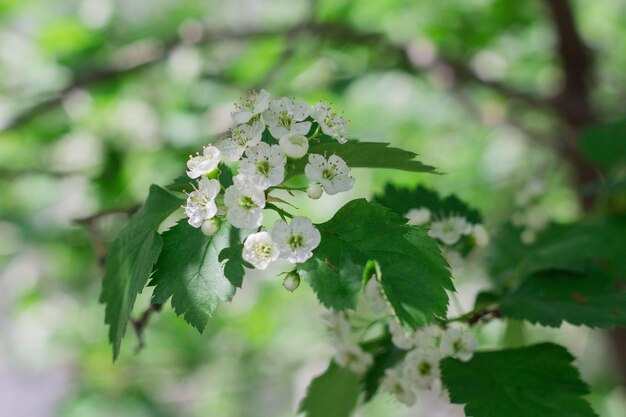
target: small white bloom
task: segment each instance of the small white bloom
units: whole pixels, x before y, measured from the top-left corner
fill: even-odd
[[[399,401],[408,406],[413,406],[417,401],[416,395],[411,388],[409,381],[405,378],[402,375],[397,369],[387,369],[381,383],[383,390],[393,395]]]
[[[323,190],[320,184],[316,183],[311,183],[306,190],[308,197],[315,200],[320,198],[323,192]]]
[[[373,363],[373,357],[370,353],[366,352],[357,344],[353,344],[349,345],[345,345],[338,347],[335,357],[336,362],[343,367],[344,367],[359,375],[365,373]]]
[[[278,259],[279,251],[276,243],[272,240],[271,236],[268,232],[262,231],[248,236],[245,241],[242,256],[243,259],[251,264],[256,268],[260,270],[264,270],[273,262]]]
[[[230,136],[222,141],[217,145],[221,151],[225,159],[232,162],[238,161],[242,157],[244,152],[249,148],[258,145],[262,139],[262,134],[265,128],[262,122],[256,121],[249,125],[242,125],[231,130]]]
[[[443,334],[440,347],[441,353],[445,356],[450,356],[461,360],[462,361],[468,361],[472,357],[477,345],[476,339],[473,333],[456,328],[450,326]]]
[[[329,104],[321,102],[314,107],[311,115],[318,123],[323,133],[329,136],[336,138],[342,144],[346,142],[345,136],[347,133],[347,122],[343,117],[333,112]]]
[[[309,142],[307,136],[297,135],[293,135],[285,136],[281,137],[279,141],[279,145],[283,152],[289,157],[295,159],[299,159],[306,155],[309,147]]]
[[[284,280],[283,281],[283,287],[287,290],[291,292],[295,291],[299,286],[301,281],[300,275],[297,271],[293,271],[289,273],[288,273]]]
[[[262,212],[266,202],[264,192],[260,190],[245,177],[238,175],[233,178],[234,184],[226,189],[224,196],[224,203],[227,208],[226,218],[234,226],[240,228],[255,228],[261,225],[263,216]]]
[[[212,236],[216,234],[220,227],[218,222],[214,219],[209,219],[211,220],[207,220],[202,223],[201,228],[202,233],[206,236]]]
[[[270,133],[276,138],[280,139],[286,136],[295,135],[307,135],[311,126],[311,122],[303,121],[310,115],[311,109],[306,103],[300,102],[293,103],[287,96],[282,98],[271,100],[269,107],[263,114],[263,118],[269,128]]]
[[[386,312],[388,307],[386,298],[384,297],[382,288],[380,284],[376,278],[374,276],[368,280],[364,291],[365,297],[368,302],[369,307],[376,313],[382,313]]]
[[[460,216],[452,216],[432,222],[431,227],[428,233],[431,237],[441,240],[445,245],[452,245],[459,241],[459,240],[463,235],[467,235],[471,233],[472,228],[465,218]]]
[[[333,195],[341,192],[348,191],[354,186],[354,179],[349,176],[349,168],[344,160],[336,155],[330,156],[327,161],[322,155],[316,154],[309,154],[309,162],[305,167],[305,175],[314,182],[320,183],[326,193]]]
[[[262,142],[254,147],[246,150],[246,159],[242,160],[239,166],[239,174],[248,177],[251,182],[260,190],[264,190],[272,186],[278,185],[284,181],[286,157],[279,147],[275,145],[270,146],[269,144]]]
[[[489,243],[489,235],[485,227],[481,224],[475,224],[472,228],[472,235],[478,247],[486,247]]]
[[[274,224],[272,230],[272,237],[279,247],[281,258],[294,263],[302,263],[309,259],[312,255],[312,251],[320,244],[321,238],[320,232],[315,228],[310,219],[302,216],[295,216],[288,225],[284,220],[277,220]]]
[[[191,157],[187,163],[187,167],[188,169],[187,174],[189,177],[194,179],[211,172],[216,169],[220,161],[220,150],[211,145],[206,145],[203,150],[203,154]]]
[[[434,383],[440,376],[439,362],[441,358],[439,351],[432,347],[426,347],[413,350],[406,355],[404,364],[406,374],[415,385],[421,389],[431,389]]]
[[[203,177],[198,183],[198,188],[189,194],[185,208],[185,214],[189,219],[188,221],[191,226],[198,228],[206,221],[214,217],[217,213],[217,207],[214,200],[220,190],[220,183],[216,180]]]
[[[393,318],[392,319],[389,324],[389,330],[391,334],[392,338],[392,343],[399,348],[406,350],[411,349],[414,345],[414,341],[412,337],[406,332],[397,319]]]
[[[524,244],[529,245],[533,244],[536,240],[536,232],[530,229],[524,229],[521,234],[520,238]]]
[[[236,111],[231,113],[233,120],[238,124],[246,123],[252,119],[253,117],[262,113],[268,109],[271,97],[270,93],[262,89],[258,94],[253,90],[248,97],[239,105],[237,106]]]
[[[331,339],[331,343],[337,348],[344,345],[351,332],[351,326],[345,313],[341,311],[329,310],[322,315],[325,320],[328,327],[328,332]]]
[[[418,348],[433,346],[436,344],[437,339],[441,334],[441,329],[437,326],[425,326],[417,329],[413,337],[415,345]]]
[[[420,226],[426,224],[430,221],[431,217],[431,213],[429,209],[425,207],[421,207],[419,208],[415,208],[411,209],[406,213],[404,217],[408,219],[408,225],[415,225]]]

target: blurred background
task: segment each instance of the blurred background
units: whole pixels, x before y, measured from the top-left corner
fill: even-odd
[[[463,1],[353,0],[0,0],[0,414],[14,417],[81,416],[293,416],[309,380],[324,369],[332,353],[320,316],[322,310],[307,284],[288,294],[273,271],[250,275],[232,304],[221,305],[202,336],[166,307],[153,315],[144,333],[145,349],[135,354],[137,339],[129,326],[120,360],[113,365],[104,322],[104,308],[98,301],[105,249],[153,183],[164,185],[183,172],[187,156],[229,128],[233,103],[256,87],[314,102],[326,98],[350,121],[350,136],[367,141],[385,141],[418,153],[423,162],[438,167],[445,175],[356,170],[357,185],[351,192],[321,200],[314,211],[305,198],[296,204],[316,222],[327,219],[347,200],[380,192],[386,183],[431,185],[444,194],[454,193],[483,212],[490,233],[513,216],[521,193],[538,189],[538,215],[561,221],[577,220],[589,205],[576,189],[598,174],[581,159],[575,144],[581,129],[597,120],[614,118],[623,113],[626,96],[626,6],[625,0],[585,1],[551,0],[467,0]],[[493,321],[479,334],[482,348],[550,340],[565,344],[577,357],[577,364],[593,391],[589,398],[600,417],[626,416],[626,393],[619,383],[616,352],[603,332],[565,326],[559,330]],[[360,410],[358,416],[463,416],[462,409],[426,392],[410,410],[382,394]],[[458,293],[452,312],[469,311],[475,295],[488,281],[478,255],[455,265]],[[150,288],[137,301],[135,318],[149,307]]]

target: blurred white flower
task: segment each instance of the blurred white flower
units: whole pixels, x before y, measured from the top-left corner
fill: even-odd
[[[226,218],[234,226],[240,228],[255,228],[261,226],[263,215],[263,211],[266,201],[264,191],[260,190],[245,177],[238,175],[233,178],[234,184],[226,189],[224,196],[224,203],[227,208]]]
[[[271,100],[269,107],[263,114],[263,119],[269,127],[269,131],[275,138],[280,139],[286,136],[295,135],[307,135],[310,130],[311,122],[304,121],[310,114],[311,110],[310,106],[302,102],[293,102],[287,97]]]
[[[416,395],[413,391],[408,380],[396,369],[386,369],[381,385],[383,390],[391,394],[399,401],[408,406],[413,406],[417,401]]]
[[[204,178],[203,176],[198,183],[198,188],[189,194],[185,208],[185,215],[189,218],[188,223],[192,226],[197,228],[202,226],[205,221],[214,217],[217,212],[217,207],[214,200],[220,190],[220,184],[218,180]]]
[[[290,135],[281,137],[279,141],[279,145],[283,152],[289,157],[295,159],[299,159],[306,155],[309,147],[309,142],[306,136],[295,134],[297,135]]]
[[[392,338],[392,343],[398,348],[406,350],[411,349],[414,345],[414,341],[411,335],[406,332],[397,319],[393,318],[389,323],[389,330],[391,334]]]
[[[412,208],[403,216],[408,219],[408,225],[415,225],[420,226],[425,224],[429,222],[431,218],[431,213],[429,209],[425,207],[418,208]]]
[[[470,234],[472,230],[471,224],[469,224],[465,218],[460,216],[452,216],[432,222],[431,227],[428,233],[432,238],[438,239],[447,245],[452,245],[459,241],[462,236]]]
[[[272,186],[278,185],[284,181],[286,157],[279,147],[275,145],[270,146],[269,144],[262,142],[252,148],[247,149],[245,153],[247,158],[241,161],[238,169],[240,175],[244,175],[259,189],[264,190]]]
[[[490,238],[488,233],[485,227],[481,224],[476,224],[472,226],[472,231],[471,233],[478,247],[486,247],[489,243]]]
[[[376,313],[383,313],[387,311],[388,306],[387,301],[383,294],[383,291],[379,282],[375,277],[371,277],[367,282],[366,286],[365,284],[364,294],[370,308]]]
[[[273,262],[278,259],[279,253],[278,247],[268,232],[262,231],[248,236],[245,241],[242,256],[243,259],[251,264],[257,269],[264,270]]]
[[[433,384],[440,376],[439,362],[441,358],[440,352],[433,347],[426,347],[413,350],[406,355],[404,363],[406,375],[419,389],[429,389],[433,387]]]
[[[312,251],[320,244],[321,238],[320,232],[315,228],[310,219],[302,216],[295,216],[288,225],[284,220],[279,220],[274,223],[271,233],[280,250],[280,257],[290,262],[297,263],[302,263],[309,259],[312,255]]]
[[[270,103],[271,95],[266,90],[262,90],[258,93],[255,91],[250,92],[249,96],[239,105],[237,106],[235,111],[231,113],[233,120],[238,124],[246,123],[256,116],[262,113],[268,109]]]
[[[331,342],[335,348],[345,344],[346,339],[349,337],[351,330],[351,326],[344,312],[335,310],[327,310],[322,316],[325,320],[328,327],[328,330]]]
[[[417,329],[413,337],[414,343],[417,348],[420,348],[429,346],[433,346],[436,344],[437,338],[441,335],[441,331],[440,327],[434,325],[432,326],[424,326]]]
[[[329,104],[327,103],[319,102],[314,108],[311,114],[312,118],[317,121],[323,133],[327,135],[336,138],[341,144],[346,143],[345,135],[347,134],[347,122],[343,117],[333,112]]]
[[[309,154],[309,162],[305,167],[305,175],[312,181],[321,184],[325,192],[332,195],[352,189],[355,180],[349,176],[349,168],[343,159],[336,155],[332,155],[326,160],[322,155],[316,154]]]
[[[344,367],[359,375],[365,373],[373,363],[373,357],[370,353],[366,352],[357,344],[352,344],[348,345],[343,345],[338,347],[335,357],[336,362],[343,367]]]
[[[468,361],[473,355],[477,345],[476,339],[473,333],[456,328],[450,327],[443,332],[440,348],[442,355],[456,358],[462,361]]]
[[[217,148],[211,145],[206,145],[203,150],[203,154],[192,157],[188,160],[187,165],[188,170],[187,175],[191,178],[196,178],[209,173],[216,169],[220,161],[221,152]]]
[[[259,121],[255,121],[250,125],[242,125],[231,130],[230,136],[222,141],[217,145],[226,160],[233,162],[238,161],[243,155],[247,148],[258,145],[261,142],[262,134],[265,129],[263,123]]]

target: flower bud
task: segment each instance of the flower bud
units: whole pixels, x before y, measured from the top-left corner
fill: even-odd
[[[321,185],[317,183],[311,183],[307,189],[307,195],[312,199],[319,199],[321,196],[323,191]]]
[[[219,223],[214,219],[211,219],[204,221],[201,226],[201,230],[204,235],[209,237],[215,235],[219,229]]]
[[[283,287],[287,290],[291,292],[295,291],[299,286],[301,280],[299,275],[297,271],[292,271],[287,274],[287,275],[283,281]]]
[[[289,157],[295,159],[299,159],[306,155],[309,147],[309,143],[307,137],[300,135],[291,135],[282,137],[279,141],[279,146],[284,153]]]

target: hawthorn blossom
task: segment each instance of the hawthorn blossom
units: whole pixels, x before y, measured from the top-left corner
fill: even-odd
[[[224,203],[227,209],[226,216],[228,221],[234,226],[240,228],[255,228],[261,225],[263,216],[262,212],[266,202],[265,196],[263,191],[258,189],[250,180],[239,175],[233,178],[234,184],[226,189],[224,196]]]
[[[258,94],[254,91],[250,92],[249,96],[239,105],[236,106],[236,110],[230,114],[231,116],[235,122],[235,123],[240,124],[246,123],[256,116],[259,115],[268,109],[271,97],[270,93],[262,89]]]
[[[192,157],[188,160],[187,165],[188,170],[187,174],[190,178],[194,179],[207,174],[216,169],[220,161],[221,154],[219,149],[211,145],[208,145],[203,148],[203,154]]]
[[[341,144],[346,143],[345,135],[347,134],[347,122],[343,117],[333,112],[329,104],[320,102],[314,108],[311,114],[312,118],[317,121],[323,133],[327,135],[336,138]]]
[[[219,230],[220,226],[219,222],[216,221],[216,219],[211,219],[203,222],[201,226],[201,230],[204,235],[209,237],[215,235]]]
[[[476,224],[472,226],[472,230],[471,234],[475,242],[478,247],[486,247],[489,243],[489,235],[485,227],[481,224]]]
[[[262,142],[252,148],[249,148],[245,153],[247,158],[241,161],[239,168],[239,174],[248,177],[251,182],[260,190],[264,190],[272,186],[278,185],[284,181],[286,157],[279,147],[275,145],[270,146],[269,144]]]
[[[315,228],[310,219],[302,216],[295,216],[288,225],[284,220],[279,220],[274,223],[271,233],[280,250],[280,257],[290,262],[297,263],[302,263],[309,259],[312,255],[312,251],[320,244],[321,238],[320,232]]]
[[[446,329],[442,336],[440,348],[442,355],[456,358],[462,361],[468,361],[473,356],[477,343],[476,339],[473,333],[456,328],[452,327]]]
[[[279,145],[282,151],[289,157],[293,159],[299,159],[306,155],[309,147],[309,142],[307,137],[299,134],[295,134],[281,137],[279,141]]]
[[[332,345],[336,347],[344,345],[351,332],[351,326],[345,313],[341,311],[329,310],[322,315],[326,322]]]
[[[377,313],[383,313],[387,311],[388,305],[387,300],[383,294],[383,290],[378,280],[374,276],[368,280],[364,290],[365,299],[366,299],[371,310]]]
[[[373,357],[370,353],[366,352],[357,344],[346,344],[338,347],[335,357],[335,361],[340,365],[359,375],[364,374],[373,363]]]
[[[204,222],[214,217],[217,213],[217,207],[214,200],[220,190],[220,184],[217,180],[204,177],[198,182],[198,187],[193,192],[189,193],[185,207],[184,207],[186,216],[189,218],[188,223],[195,228],[201,227]]]
[[[441,241],[447,245],[452,245],[459,241],[462,236],[470,234],[472,230],[471,224],[469,224],[465,218],[460,216],[452,216],[432,222],[428,235]]]
[[[425,207],[418,208],[412,208],[403,216],[408,219],[408,225],[415,225],[420,226],[426,224],[430,221],[431,217],[431,213],[429,209]]]
[[[417,401],[416,395],[413,391],[408,380],[401,374],[399,370],[391,368],[386,370],[381,383],[383,390],[393,395],[399,401],[408,406],[413,406]]]
[[[261,142],[262,134],[265,129],[263,123],[259,121],[255,121],[250,125],[242,125],[231,130],[230,136],[222,141],[218,145],[225,159],[232,162],[238,161],[243,155],[246,149],[257,145]]]
[[[311,111],[310,106],[302,102],[293,102],[287,97],[271,100],[269,107],[263,114],[263,118],[269,128],[270,133],[279,140],[285,136],[296,135],[307,135],[311,127],[311,122],[304,120],[310,115]]]
[[[257,269],[264,270],[273,262],[278,259],[279,253],[278,247],[268,232],[263,231],[249,235],[244,242],[244,247],[242,253],[242,258],[251,264]]]
[[[323,192],[323,190],[320,184],[316,183],[311,183],[307,188],[306,192],[308,196],[308,197],[315,200],[320,198]]]
[[[287,274],[283,281],[283,287],[287,290],[291,292],[295,291],[299,286],[301,281],[300,274],[296,271],[291,271],[291,272]]]
[[[312,181],[318,183],[323,187],[324,191],[330,195],[336,194],[340,192],[348,191],[354,186],[354,179],[349,176],[349,168],[343,159],[336,155],[332,155],[327,159],[318,154],[309,154],[309,162],[305,167],[305,175]]]
[[[412,337],[407,333],[397,319],[393,318],[392,319],[389,324],[389,330],[391,334],[392,339],[392,343],[398,348],[406,350],[411,349],[414,345],[414,341]]]
[[[432,347],[413,349],[406,355],[404,363],[405,371],[408,378],[420,389],[428,389],[432,388],[435,381],[439,379],[440,375],[439,363],[441,356],[438,350]]]

